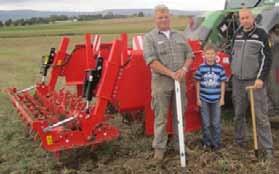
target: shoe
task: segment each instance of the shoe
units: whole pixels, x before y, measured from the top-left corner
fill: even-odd
[[[273,157],[273,151],[272,149],[268,149],[264,150],[265,149],[259,149],[257,152],[256,156],[258,160],[263,161],[267,161],[265,162],[272,161]]]
[[[242,149],[246,149],[248,147],[247,143],[243,142],[237,142],[234,144],[238,147]]]
[[[264,160],[265,160],[269,161],[273,159],[273,153],[272,149],[267,149],[269,150],[265,150],[264,155]]]
[[[221,145],[216,145],[212,147],[213,151],[218,151],[222,149],[224,147]]]
[[[212,150],[212,146],[207,144],[202,144],[202,148],[204,151],[208,151]]]
[[[179,147],[170,147],[172,148],[168,148],[168,152],[176,154],[180,153],[180,151]]]
[[[161,149],[155,149],[154,152],[154,158],[153,156],[154,160],[159,161],[163,160],[165,153],[165,151]]]

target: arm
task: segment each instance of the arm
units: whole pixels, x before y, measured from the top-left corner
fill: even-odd
[[[197,101],[197,105],[200,106],[201,106],[200,93],[200,81],[196,81],[196,89]]]
[[[153,60],[149,65],[151,69],[155,72],[168,76],[174,79],[176,78],[175,76],[175,72],[172,71],[163,65],[157,60]]]
[[[225,81],[222,81],[221,84],[221,95],[219,105],[222,106],[225,104],[225,99],[224,101],[225,93]]]
[[[236,36],[241,30],[242,32],[243,27],[240,25],[233,34],[231,43],[230,44],[230,50],[228,50],[229,52],[228,51],[229,56],[229,60],[231,64],[232,62],[232,57],[234,53],[234,48],[233,50],[234,47]]]
[[[192,58],[186,58],[186,60],[182,68],[181,68],[175,72],[174,77],[175,75],[174,79],[181,81],[184,77],[185,78],[186,71],[187,73],[190,66],[193,61]]]
[[[222,67],[222,71],[220,75],[222,76],[220,76],[221,80],[220,78],[221,82],[221,94],[220,98],[219,105],[222,106],[225,104],[225,98],[224,100],[225,96],[225,87],[227,79],[227,77],[224,69]]]
[[[191,47],[187,44],[187,40],[185,40],[186,44],[186,48],[185,57],[186,59],[184,64],[182,68],[183,69],[187,72],[189,68],[193,61],[193,57],[194,57]]]
[[[192,64],[193,60],[192,57],[186,59],[185,63],[184,63],[184,66],[181,68],[187,72],[190,66]],[[184,69],[184,68],[186,68]],[[185,70],[186,69],[186,70]]]
[[[262,88],[264,84],[264,81],[266,81],[268,75],[271,67],[272,61],[272,57],[271,48],[269,43],[268,36],[264,31],[263,34],[263,40],[264,46],[260,54],[262,54],[261,56],[259,72],[258,73],[257,78],[254,85],[257,88]]]
[[[154,72],[159,73],[165,75],[174,79],[175,77],[175,72],[172,71],[162,64],[158,58],[158,57],[154,44],[154,40],[153,40],[151,35],[147,34],[144,36],[143,49],[144,57],[147,64]]]
[[[149,64],[150,68],[155,72],[168,76],[173,79],[176,80],[181,81],[184,77],[185,79],[185,75],[189,68],[193,60],[190,56],[188,59],[187,57],[182,67],[175,72],[172,71],[166,67],[162,64],[161,64],[159,60],[154,58]]]
[[[201,106],[200,93],[200,82],[202,79],[202,75],[200,71],[200,69],[199,67],[195,73],[194,79],[197,81],[195,81],[196,83],[196,93],[197,97],[196,95],[197,99],[196,97],[197,101],[197,105],[200,106]]]
[[[176,73],[176,75],[175,73],[177,79],[181,80],[186,77],[185,76],[185,75],[193,61],[193,55],[191,47],[187,44],[187,40],[185,38],[185,53],[184,51],[185,57],[185,61],[183,65]]]

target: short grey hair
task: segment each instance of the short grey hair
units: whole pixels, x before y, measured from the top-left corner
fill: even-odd
[[[164,4],[160,4],[160,5],[155,6],[154,10],[154,14],[158,12],[169,12],[169,8],[165,5]]]

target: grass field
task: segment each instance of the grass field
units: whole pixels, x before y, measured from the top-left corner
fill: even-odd
[[[88,32],[96,34],[118,34],[122,32],[133,33],[142,33],[147,31],[153,27],[153,19],[149,17],[143,17],[141,18],[136,17],[132,18],[117,19],[105,20],[100,20],[85,22],[62,22],[53,24],[43,25],[36,25],[25,27],[10,27],[2,28],[0,32],[0,38],[21,37],[47,36],[73,35],[80,35]],[[184,30],[186,25],[186,17],[180,16],[182,17],[173,17],[173,27],[177,29]]]
[[[71,49],[75,44],[84,42],[84,34],[88,32],[94,34],[101,34],[104,41],[110,41],[114,38],[118,37],[121,32],[127,32],[130,38],[134,34],[144,33],[153,27],[152,18],[135,18],[104,20],[85,22],[62,23],[21,27],[0,28],[0,87],[1,91],[0,95],[0,174],[73,174],[110,173],[114,174],[161,173],[180,173],[178,155],[175,153],[170,153],[161,167],[152,163],[152,152],[151,145],[152,137],[147,137],[141,134],[140,125],[126,125],[121,123],[121,117],[115,118],[115,124],[120,128],[122,135],[120,139],[103,145],[96,149],[86,148],[70,151],[63,152],[61,160],[57,161],[52,155],[39,147],[39,142],[33,141],[32,137],[26,136],[25,128],[11,104],[6,94],[2,92],[6,87],[16,87],[20,89],[30,86],[40,79],[39,71],[42,55],[48,54],[50,47],[58,47],[61,36],[65,35],[70,37]],[[243,150],[237,148],[232,145],[233,132],[231,119],[224,121],[223,130],[223,139],[225,148],[218,152],[204,152],[201,148],[199,142],[200,133],[195,133],[187,136],[187,144],[190,148],[188,169],[190,173],[212,174],[227,173],[277,173],[279,168],[278,165],[278,155],[276,151],[276,159],[274,163],[267,163],[260,161],[256,161],[253,155],[252,144],[248,145],[250,149]],[[179,30],[184,30],[187,21],[185,17],[173,17],[173,27]],[[274,130],[274,138],[275,150],[278,150],[278,140],[279,134],[278,130]],[[230,109],[225,115],[231,115]]]
[[[84,43],[84,33],[101,34],[103,41],[110,41],[115,38],[122,32],[128,32],[130,39],[132,35],[143,33],[149,30],[153,27],[153,19],[145,17],[143,18],[139,18],[135,17],[135,18],[104,20],[91,21],[89,22],[69,22],[45,25],[38,25],[23,27],[5,27],[0,29],[0,67],[1,65],[0,73],[4,76],[0,78],[0,88],[11,86],[23,87],[34,82],[34,79],[38,73],[42,55],[48,54],[50,48],[53,47],[58,48],[61,36],[68,36],[70,39],[70,48],[79,43]],[[187,21],[186,17],[173,17],[173,27],[180,30],[184,29]],[[70,53],[71,49],[68,50]]]

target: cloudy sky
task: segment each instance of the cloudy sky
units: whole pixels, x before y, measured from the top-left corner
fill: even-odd
[[[135,9],[140,8],[152,8],[158,4],[166,4],[169,8],[173,9],[186,10],[212,10],[223,9],[225,0],[0,0],[0,10],[5,10],[26,9],[41,10],[64,11],[98,11],[106,9],[126,9],[131,8]]]

